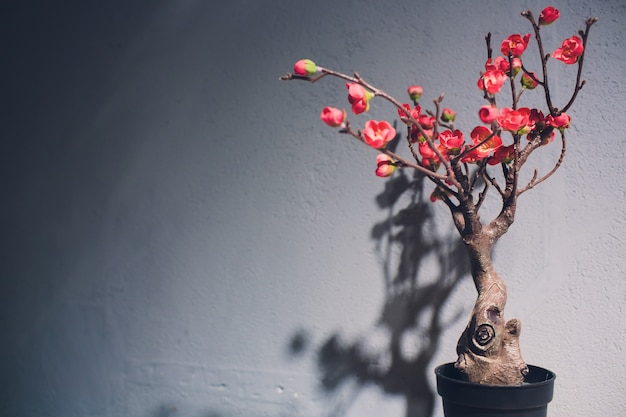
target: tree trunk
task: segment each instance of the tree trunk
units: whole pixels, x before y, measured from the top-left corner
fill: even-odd
[[[486,384],[503,385],[522,385],[524,376],[528,373],[528,369],[521,355],[519,341],[521,324],[516,318],[505,322],[504,311],[507,296],[505,283],[492,266],[491,259],[492,240],[482,232],[479,238],[466,243],[470,256],[472,275],[478,294],[469,323],[459,340],[457,346],[458,360],[454,366],[465,374],[470,382]]]

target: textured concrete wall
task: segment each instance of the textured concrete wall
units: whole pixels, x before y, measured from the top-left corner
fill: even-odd
[[[397,269],[398,246],[391,247],[391,264],[386,272],[384,234],[381,224],[392,212],[375,198],[385,190],[385,181],[373,176],[373,153],[324,126],[317,117],[324,104],[344,105],[343,83],[328,80],[316,85],[277,82],[297,58],[311,57],[323,65],[361,74],[399,97],[410,83],[424,84],[426,98],[446,92],[446,103],[459,112],[459,127],[476,124],[475,110],[482,100],[474,84],[485,55],[482,38],[491,29],[495,41],[528,28],[518,12],[530,7],[538,14],[544,2],[456,1],[445,2],[368,0],[304,2],[268,0],[89,2],[76,0],[55,4],[43,1],[16,2],[3,11],[2,108],[0,167],[1,281],[0,414],[6,416],[120,417],[205,416],[440,416],[439,398],[431,414],[433,366],[455,359],[454,348],[473,302],[474,292],[459,256],[434,256],[456,248],[444,207],[418,206],[415,250],[422,257],[415,291],[386,283]],[[526,361],[554,370],[559,375],[550,417],[624,415],[625,266],[625,139],[626,10],[621,0],[556,2],[563,16],[544,38],[552,50],[590,15],[601,17],[592,32],[585,78],[589,81],[575,107],[566,163],[554,178],[521,199],[517,222],[496,251],[497,266],[507,280],[510,292],[507,316],[520,318],[524,324],[522,339]],[[571,83],[572,69],[555,73],[554,95],[562,103]],[[375,101],[371,117],[380,118],[396,112]],[[555,155],[545,152],[532,161],[545,169]],[[399,343],[398,355],[388,347],[390,339]]]

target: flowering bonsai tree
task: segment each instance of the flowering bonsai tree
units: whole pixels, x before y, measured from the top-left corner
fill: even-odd
[[[375,174],[381,177],[389,177],[398,169],[414,169],[424,174],[434,185],[431,201],[439,201],[446,205],[469,255],[472,276],[478,295],[468,324],[458,341],[456,366],[471,382],[504,385],[520,385],[528,370],[520,351],[519,341],[521,325],[517,319],[505,320],[504,311],[507,295],[505,283],[492,265],[492,251],[496,243],[508,230],[514,221],[519,197],[553,175],[561,165],[566,152],[566,133],[571,121],[568,112],[586,82],[581,77],[589,29],[598,20],[592,17],[585,22],[585,28],[562,42],[551,54],[545,53],[540,30],[559,18],[559,11],[553,7],[545,7],[536,20],[530,10],[522,13],[532,27],[533,34],[512,34],[501,42],[498,56],[494,56],[490,33],[486,37],[486,63],[477,80],[477,94],[482,94],[484,101],[478,110],[479,124],[467,132],[454,127],[456,112],[442,106],[443,94],[434,100],[432,109],[425,109],[419,104],[424,89],[416,84],[407,88],[411,104],[400,101],[369,83],[357,73],[350,75],[322,67],[307,58],[295,63],[294,72],[283,75],[281,80],[301,80],[313,83],[330,76],[345,80],[352,113],[359,114],[367,112],[373,99],[380,98],[395,106],[399,118],[407,127],[405,138],[411,157],[404,157],[390,150],[387,146],[401,136],[389,121],[367,120],[362,129],[354,129],[344,109],[325,107],[319,116],[326,124],[378,150]],[[573,90],[568,100],[559,108],[554,103],[549,89],[548,66],[553,59],[577,68]],[[522,183],[520,174],[530,155],[538,149],[554,149],[558,155],[551,169],[543,174],[536,170]],[[487,221],[481,217],[483,204],[489,192],[499,195],[500,210],[494,218]],[[540,59],[540,68],[535,72],[525,66],[522,57],[534,36]],[[545,108],[522,107],[522,93],[535,89],[541,92]]]

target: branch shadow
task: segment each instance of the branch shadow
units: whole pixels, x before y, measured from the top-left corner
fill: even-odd
[[[343,341],[340,333],[336,332],[317,348],[317,360],[322,392],[330,396],[341,393],[342,400],[333,406],[327,417],[338,417],[345,414],[362,389],[374,384],[388,394],[404,396],[406,404],[405,417],[432,417],[435,403],[435,393],[429,382],[429,376],[432,372],[431,361],[437,351],[443,330],[458,319],[465,312],[459,311],[446,323],[442,316],[442,309],[459,282],[469,274],[469,265],[463,244],[456,233],[444,236],[436,233],[433,205],[424,193],[424,177],[418,173],[410,179],[404,172],[397,172],[386,184],[385,189],[375,198],[379,207],[387,211],[387,218],[374,225],[371,232],[382,265],[385,288],[385,300],[377,320],[364,338],[348,343]],[[307,336],[300,332],[291,339],[289,348],[292,354],[299,354],[306,348]]]

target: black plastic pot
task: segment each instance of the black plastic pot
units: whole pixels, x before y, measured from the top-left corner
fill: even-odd
[[[453,362],[439,366],[435,370],[437,381],[437,390],[443,401],[444,413],[446,417],[547,417],[547,406],[553,397],[554,382],[556,375],[552,372],[543,368],[529,365],[529,372],[521,386],[502,386],[477,384],[464,381],[459,371],[455,369]]]

